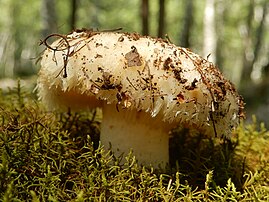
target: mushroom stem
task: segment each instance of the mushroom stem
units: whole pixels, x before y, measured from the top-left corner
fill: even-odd
[[[100,142],[104,145],[105,149],[111,149],[115,156],[118,157],[121,155],[126,155],[132,150],[134,155],[138,160],[138,164],[150,165],[156,168],[160,167],[163,168],[169,163],[169,130],[171,129],[169,126],[165,125],[159,117],[152,118],[149,113],[141,111],[125,109],[121,109],[117,110],[115,105],[104,105],[103,112],[103,118],[101,128],[101,133]]]

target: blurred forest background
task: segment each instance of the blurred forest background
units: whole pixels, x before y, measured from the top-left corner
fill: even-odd
[[[144,0],[36,0],[0,0],[0,82],[2,86],[19,77],[30,82],[27,78],[34,80],[40,66],[35,62],[44,48],[39,46],[39,42],[48,35],[55,32],[65,34],[76,28],[91,28],[101,30],[111,30],[122,27],[125,32],[136,32],[157,37],[167,38],[177,45],[190,48],[195,52],[215,63],[221,70],[237,87],[245,100],[249,119],[252,114],[256,114],[257,118],[268,125],[269,121],[269,0],[263,0]]]

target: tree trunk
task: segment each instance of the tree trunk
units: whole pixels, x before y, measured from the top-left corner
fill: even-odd
[[[15,45],[14,34],[15,29],[14,26],[15,26],[14,19],[14,10],[13,2],[11,1],[10,0],[7,9],[6,24],[5,28],[0,34],[0,78],[5,77],[10,77],[14,76],[14,72],[15,60],[14,62],[16,49]]]
[[[260,53],[261,47],[263,43],[264,35],[264,30],[266,22],[266,18],[267,16],[269,3],[267,2],[265,2],[263,6],[263,13],[262,18],[260,22],[259,26],[256,32],[256,41],[254,49],[254,54],[253,63],[252,67],[254,64],[257,60]]]
[[[216,42],[215,23],[215,5],[214,7],[215,0],[206,0],[206,2],[204,14],[204,37],[203,52],[203,56],[206,57],[211,56],[208,58],[211,62],[215,63],[216,59]]]
[[[222,68],[224,68],[224,54],[225,42],[224,38],[225,28],[227,20],[227,1],[225,0],[218,0],[216,6],[216,30],[218,30],[217,36],[216,49],[216,64],[222,71],[226,71]]]
[[[56,5],[55,0],[42,0],[41,9],[42,28],[42,34],[43,38],[52,33],[57,31],[57,17],[55,9]]]
[[[165,0],[159,0],[159,20],[158,33],[158,37],[162,38],[164,37],[165,29]]]
[[[264,5],[263,6],[263,12],[261,20],[260,20],[258,28],[254,31],[252,25],[252,21],[254,17],[254,9],[255,3],[254,5],[254,0],[251,0],[249,7],[249,15],[247,21],[247,32],[244,38],[245,44],[244,43],[245,49],[243,60],[243,66],[242,81],[243,85],[251,80],[251,74],[253,70],[253,68],[259,56],[264,37],[264,30],[266,22],[266,17],[268,13],[268,2],[265,1]]]
[[[76,29],[76,25],[77,15],[76,16],[77,12],[77,6],[78,0],[71,0],[71,11],[70,26],[71,30],[75,30]]]
[[[94,29],[98,29],[100,26],[99,14],[101,11],[101,6],[103,3],[103,1],[101,0],[91,0],[91,10],[90,17],[91,15],[89,22],[90,20],[89,25],[89,27]]]
[[[142,0],[142,7],[141,11],[142,21],[142,34],[144,35],[148,35],[149,33],[149,19],[148,21],[149,17],[149,0]]]
[[[12,43],[10,44],[14,45],[14,53],[13,57],[14,65],[12,75],[13,76],[18,73],[18,74],[22,72],[22,60],[21,56],[23,49],[23,45],[24,43],[20,33],[21,29],[21,26],[20,17],[22,17],[22,15],[20,3],[16,2],[17,1],[12,1],[12,9],[11,14],[12,22],[11,27],[12,39]]]
[[[244,34],[243,38],[244,46],[243,64],[242,79],[241,77],[242,83],[249,82],[251,78],[252,66],[252,64],[254,56],[253,50],[252,31],[253,28],[252,23],[254,16],[254,6],[255,8],[254,0],[250,0],[249,2],[248,11],[248,15],[246,21],[246,31]]]
[[[180,45],[184,47],[190,48],[191,46],[190,39],[192,26],[193,24],[193,0],[185,0],[185,12],[183,22],[183,26],[181,31],[180,40]]]

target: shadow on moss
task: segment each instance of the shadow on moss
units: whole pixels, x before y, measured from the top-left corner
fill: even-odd
[[[239,190],[242,188],[243,176],[245,163],[244,158],[236,155],[235,149],[238,144],[238,139],[227,140],[215,138],[205,138],[202,134],[191,131],[187,129],[177,129],[173,131],[172,136],[170,140],[170,163],[172,167],[172,171],[176,170],[182,173],[183,179],[187,181],[191,185],[195,187],[197,186],[201,189],[204,189],[205,184],[204,183],[205,177],[209,171],[213,170],[214,172],[213,178],[214,186],[218,185],[223,186],[226,184],[228,179],[231,178],[234,183]]]

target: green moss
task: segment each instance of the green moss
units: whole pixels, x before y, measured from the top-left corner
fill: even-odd
[[[95,111],[87,113],[60,113],[46,112],[42,106],[35,100],[35,94],[23,91],[18,82],[18,87],[0,95],[0,201],[7,201],[265,201],[269,200],[269,160],[268,153],[269,133],[262,124],[258,124],[253,118],[253,123],[249,125],[242,124],[234,134],[232,140],[204,139],[201,135],[185,129],[177,129],[173,131],[173,138],[170,144],[171,167],[164,170],[157,170],[137,165],[135,158],[131,153],[123,158],[127,159],[124,164],[120,159],[115,159],[110,153],[105,151],[98,143],[100,122],[96,115]]]

